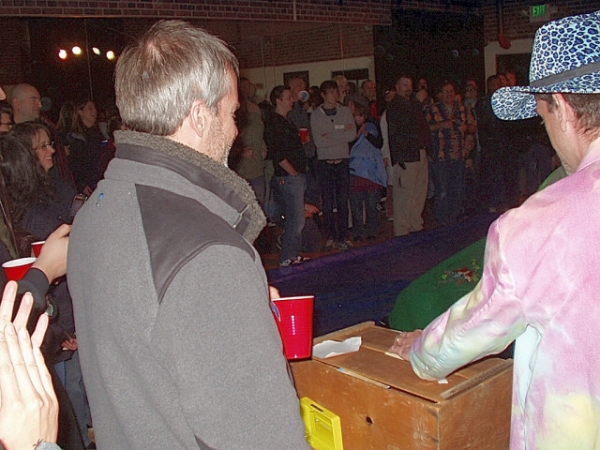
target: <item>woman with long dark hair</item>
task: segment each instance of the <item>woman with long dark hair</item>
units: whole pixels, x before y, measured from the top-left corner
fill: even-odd
[[[59,226],[69,221],[69,212],[75,193],[71,186],[58,177],[50,177],[49,172],[54,165],[53,158],[54,151],[53,144],[50,140],[50,134],[43,124],[29,122],[19,124],[14,127],[10,134],[21,142],[28,150],[27,154],[21,151],[5,152],[4,159],[0,165],[7,187],[14,223],[19,227],[31,233],[35,238],[44,239]]]
[[[52,158],[54,152],[47,129],[43,125],[36,123],[24,123],[16,126],[0,147],[0,171],[6,184],[9,206],[15,226],[24,230],[32,235],[34,239],[44,240],[57,228],[68,221],[71,204],[76,192],[62,179],[51,178],[47,172],[53,167]],[[47,336],[48,341],[44,353],[48,362],[55,365],[63,382],[77,419],[75,423],[67,410],[67,416],[60,416],[65,425],[61,443],[64,448],[81,448],[82,438],[84,445],[92,445],[91,441],[87,435],[87,425],[91,424],[91,420],[79,364],[71,300],[65,280],[50,289],[49,294],[55,299],[59,312],[57,320],[52,323]],[[63,444],[66,439],[67,445]]]

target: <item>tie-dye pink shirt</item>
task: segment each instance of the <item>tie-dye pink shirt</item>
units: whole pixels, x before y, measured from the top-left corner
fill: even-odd
[[[416,374],[425,379],[441,379],[461,366],[490,354],[499,352],[516,339],[513,391],[511,449],[560,449],[577,450],[600,449],[600,138],[591,147],[576,172],[531,197],[519,208],[509,211],[492,224],[488,232],[484,273],[477,287],[430,324],[412,347],[411,361]]]

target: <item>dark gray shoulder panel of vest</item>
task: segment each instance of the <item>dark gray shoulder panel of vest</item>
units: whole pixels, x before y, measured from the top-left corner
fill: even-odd
[[[159,188],[141,185],[135,185],[145,234],[148,246],[155,287],[160,304],[171,281],[185,264],[205,249],[213,245],[230,245],[238,248],[248,253],[251,258],[255,257],[254,251],[244,238],[224,220],[211,212],[200,203],[192,199]]]

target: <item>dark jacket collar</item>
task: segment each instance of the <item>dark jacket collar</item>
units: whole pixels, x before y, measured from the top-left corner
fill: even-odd
[[[250,242],[254,241],[266,224],[266,219],[249,184],[226,166],[220,164],[207,156],[184,145],[167,138],[150,134],[131,131],[115,131],[115,138],[117,145],[116,157],[161,167],[168,169],[180,175],[196,185],[217,195],[220,199],[239,212],[241,219],[234,227]]]

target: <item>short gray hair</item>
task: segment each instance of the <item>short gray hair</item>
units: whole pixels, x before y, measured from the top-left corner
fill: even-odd
[[[239,72],[237,60],[223,41],[201,29],[182,21],[170,20],[156,22],[137,43],[126,48],[117,62],[115,74],[115,84],[116,100],[123,122],[128,129],[164,136],[172,135],[181,125],[189,113],[194,102],[198,99],[217,114],[220,101],[234,88],[228,73],[231,69],[237,77]]]

